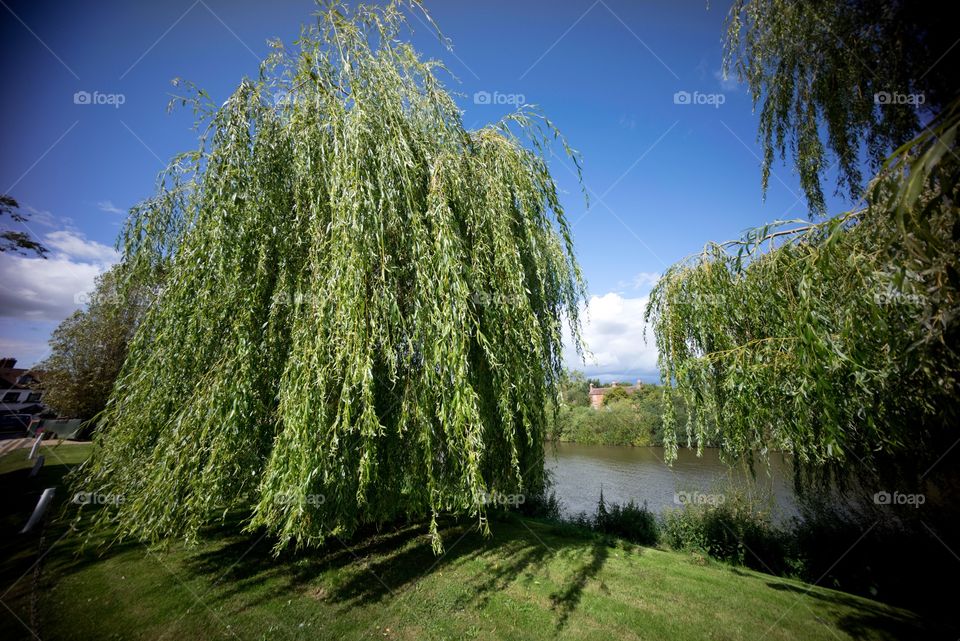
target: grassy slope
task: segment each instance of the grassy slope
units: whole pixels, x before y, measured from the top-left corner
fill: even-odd
[[[549,639],[862,639],[927,638],[940,635],[910,613],[853,596],[711,562],[695,556],[591,538],[573,530],[516,518],[493,524],[494,536],[488,541],[464,524],[449,524],[445,536],[447,555],[436,559],[421,527],[411,527],[358,538],[346,545],[335,542],[325,550],[276,559],[270,555],[269,542],[256,536],[216,536],[191,549],[178,544],[149,553],[140,545],[117,545],[101,557],[77,552],[77,539],[54,524],[45,533],[45,547],[56,541],[44,559],[39,580],[30,569],[36,558],[38,542],[11,535],[24,521],[41,488],[55,484],[64,470],[87,453],[87,446],[56,451],[65,464],[50,456],[40,479],[27,480],[25,463],[0,459],[0,481],[13,501],[3,515],[2,603],[0,622],[5,638],[32,638],[14,615],[29,625],[32,619],[43,639],[310,639]],[[30,594],[35,585],[40,597],[31,620]]]

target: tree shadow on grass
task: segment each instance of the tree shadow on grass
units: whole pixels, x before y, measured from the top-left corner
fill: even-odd
[[[561,590],[551,595],[552,607],[558,614],[557,629],[562,629],[566,624],[570,615],[576,608],[582,597],[584,589],[589,581],[597,577],[609,555],[609,546],[607,541],[598,537],[593,540],[590,550],[590,561],[582,566],[569,578],[565,587]]]
[[[518,581],[531,581],[557,554],[568,558],[573,565],[585,560],[550,598],[561,628],[579,604],[585,585],[599,574],[609,553],[607,543],[583,531],[576,536],[554,532],[552,526],[514,517],[492,524],[493,537],[483,537],[473,522],[450,520],[440,526],[446,550],[440,557],[433,554],[425,523],[413,523],[377,532],[362,532],[348,540],[331,540],[319,549],[273,555],[271,539],[260,536],[232,536],[188,555],[181,563],[189,572],[207,577],[212,585],[219,585],[204,600],[226,603],[256,587],[258,601],[233,607],[236,613],[257,606],[259,602],[288,597],[291,592],[308,593],[345,611],[359,606],[400,599],[424,579],[455,566],[473,562],[479,570],[460,574],[467,577],[454,606],[483,609],[492,597]]]
[[[0,629],[11,638],[38,638],[37,630],[44,622],[44,608],[37,606],[38,601],[61,576],[79,570],[108,556],[120,554],[139,545],[132,542],[116,543],[107,550],[93,551],[89,547],[83,532],[73,528],[71,497],[63,478],[76,463],[66,463],[50,455],[46,463],[35,476],[30,476],[31,466],[22,467],[0,474],[0,485],[4,489],[5,499],[0,510],[0,593],[5,607],[0,608]],[[55,488],[54,496],[42,517],[29,532],[21,533],[46,488]],[[26,457],[26,450],[16,450],[9,456]]]
[[[766,585],[772,589],[794,593],[803,598],[812,598],[831,606],[845,609],[843,614],[837,614],[833,607],[827,608],[834,616],[833,624],[855,639],[875,639],[879,638],[893,640],[918,638],[919,633],[925,639],[953,640],[957,638],[958,629],[949,630],[941,624],[921,618],[911,613],[884,606],[877,602],[840,592],[830,591],[812,586],[805,588],[782,582],[770,581]]]
[[[0,521],[7,542],[1,545],[6,560],[0,567],[5,589],[22,578],[39,556],[40,541],[12,535],[24,522],[43,487],[57,487],[57,496],[45,534],[45,584],[81,572],[104,560],[135,551],[154,556],[178,574],[183,570],[206,581],[208,588],[203,600],[225,604],[235,600],[234,611],[246,610],[272,598],[288,598],[291,592],[316,592],[312,595],[344,610],[401,596],[424,579],[458,564],[474,563],[478,571],[462,573],[458,578],[467,577],[456,605],[484,609],[491,597],[518,581],[530,582],[559,554],[574,566],[587,558],[550,597],[561,628],[580,602],[584,587],[599,574],[607,555],[606,545],[586,531],[523,519],[516,515],[498,515],[492,525],[493,537],[481,536],[474,523],[450,519],[440,525],[446,549],[440,557],[433,554],[425,521],[380,528],[365,528],[349,540],[332,539],[319,549],[273,553],[274,540],[261,533],[236,534],[243,528],[243,518],[233,518],[206,532],[198,548],[184,547],[179,540],[152,549],[132,539],[113,543],[107,547],[91,546],[83,531],[91,514],[81,519],[80,531],[68,531],[70,524],[61,509],[69,499],[63,477],[70,466],[50,464],[33,480],[25,468],[2,475],[5,484],[13,492]],[[241,598],[246,594],[256,594],[256,600]],[[16,587],[29,591],[26,582]]]
[[[356,571],[365,566],[369,569],[368,576],[370,580],[365,590],[355,588],[351,594],[363,602],[379,600],[390,592],[389,584],[369,574],[376,572],[371,563],[386,574],[389,568],[382,568],[386,559],[393,558],[412,545],[418,547],[417,540],[425,537],[426,527],[419,523],[412,523],[377,531],[368,529],[345,541],[333,538],[320,548],[274,553],[273,547],[275,540],[261,533],[215,536],[208,532],[206,541],[196,550],[188,550],[181,563],[190,573],[203,576],[208,579],[211,586],[220,586],[210,598],[217,601],[227,601],[253,588],[267,586],[267,590],[259,589],[260,598],[266,600],[304,589],[321,576],[338,577],[343,569]],[[244,608],[254,607],[256,603],[248,603]]]
[[[514,533],[499,533],[500,524],[496,524],[494,537],[471,551],[467,556],[482,562],[483,570],[468,584],[469,590],[456,601],[456,608],[472,607],[482,609],[488,605],[492,596],[501,592],[514,582],[522,580],[527,583],[533,580],[534,572],[547,564],[556,551],[531,537],[525,537],[518,531]]]

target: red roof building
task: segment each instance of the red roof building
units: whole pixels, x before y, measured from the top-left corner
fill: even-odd
[[[603,405],[604,396],[614,389],[623,389],[626,393],[631,394],[643,386],[643,382],[638,380],[635,385],[624,386],[614,382],[612,385],[603,387],[595,387],[591,384],[589,388],[589,397],[591,405],[594,409],[600,409]]]

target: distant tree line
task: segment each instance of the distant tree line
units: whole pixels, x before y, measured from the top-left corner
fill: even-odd
[[[643,385],[630,393],[625,386],[615,388],[605,394],[602,409],[591,408],[589,390],[591,385],[600,386],[599,379],[589,379],[580,371],[566,371],[561,383],[561,399],[555,415],[551,437],[555,441],[603,445],[658,446],[663,444],[664,386],[652,384]],[[683,402],[671,391],[679,408]]]

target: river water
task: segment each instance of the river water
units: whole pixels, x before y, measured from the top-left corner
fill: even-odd
[[[652,511],[660,513],[667,509],[680,507],[684,503],[717,503],[728,500],[732,486],[757,498],[770,507],[775,520],[781,521],[797,514],[792,484],[792,471],[788,460],[778,454],[771,454],[768,464],[756,463],[754,476],[742,465],[731,465],[723,461],[717,449],[705,449],[701,457],[697,457],[695,451],[680,448],[677,459],[669,467],[664,461],[662,448],[652,447],[599,446],[570,443],[547,444],[546,466],[553,482],[553,490],[561,501],[564,513],[570,517],[584,511],[590,516],[595,512],[601,489],[607,503],[625,503],[631,499],[641,505],[645,502]]]

